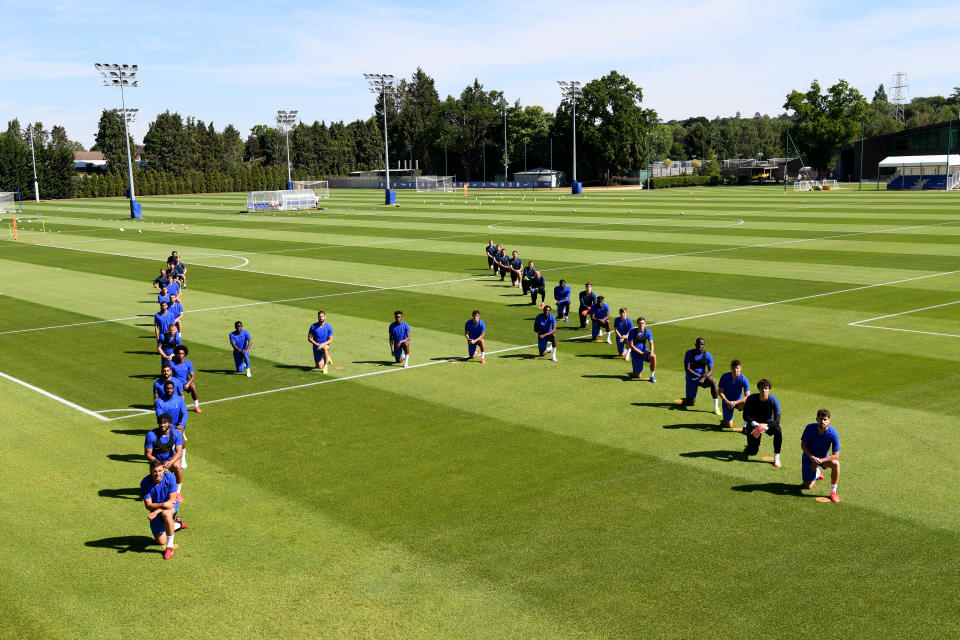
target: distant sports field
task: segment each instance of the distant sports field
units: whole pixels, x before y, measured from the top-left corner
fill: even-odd
[[[590,191],[580,198],[556,192],[399,193],[399,208],[382,206],[382,191],[334,191],[323,212],[253,216],[242,214],[245,194],[143,198],[144,221],[128,220],[126,200],[113,199],[27,204],[13,242],[6,214],[0,224],[0,612],[3,637],[364,637],[368,638],[863,637],[957,638],[960,634],[960,365],[960,201],[955,194],[839,191],[807,194],[750,187],[660,191]],[[174,248],[188,266],[183,339],[196,370],[203,414],[190,414],[179,549],[169,562],[152,542],[139,495],[144,435],[154,424],[151,384],[157,373],[153,280]],[[575,320],[559,324],[558,362],[537,357],[530,300],[488,273],[484,251],[488,238],[536,263],[551,290],[564,277],[576,294],[589,279],[613,310],[646,317],[655,338],[657,384],[634,380],[612,345],[592,342]],[[751,384],[768,377],[783,410],[783,469],[773,468],[771,442],[747,460],[744,435],[721,429],[705,388],[692,409],[681,409],[683,354],[704,336],[718,376],[738,357]],[[831,409],[841,444],[840,504],[825,502],[827,482],[800,494],[800,434],[822,406]],[[335,331],[329,375],[313,372],[307,330],[321,308]],[[387,327],[398,308],[412,328],[410,368],[404,369],[388,354]],[[227,335],[236,319],[253,335],[251,378],[235,374]],[[487,325],[487,364],[467,360],[463,328],[475,307]]]

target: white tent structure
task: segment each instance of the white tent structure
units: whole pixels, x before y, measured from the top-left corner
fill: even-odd
[[[960,188],[960,154],[938,154],[923,156],[893,156],[883,159],[878,165],[879,172],[886,170],[890,178],[887,182],[887,189],[894,190],[916,190],[939,189],[951,190]]]

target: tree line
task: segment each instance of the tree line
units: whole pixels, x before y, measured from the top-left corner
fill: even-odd
[[[495,179],[502,176],[505,157],[509,174],[541,166],[571,172],[573,136],[573,105],[565,98],[554,113],[540,106],[509,102],[504,92],[488,89],[477,78],[458,94],[441,100],[433,78],[419,68],[408,78],[400,79],[386,98],[377,96],[372,117],[351,122],[298,122],[287,132],[268,124],[256,124],[245,139],[231,123],[218,131],[213,124],[165,110],[150,123],[143,141],[143,167],[135,167],[136,192],[143,195],[213,191],[243,191],[278,188],[286,182],[286,136],[289,132],[291,161],[296,179],[312,179],[383,167],[383,115],[385,110],[392,168],[407,159],[425,174],[455,175],[461,180]],[[868,136],[895,132],[905,127],[936,123],[956,115],[960,86],[948,97],[915,98],[905,108],[905,121],[896,120],[882,84],[869,102],[842,79],[824,91],[816,80],[806,92],[794,91],[787,95],[783,114],[707,118],[703,116],[663,122],[656,111],[643,105],[643,90],[628,77],[613,71],[584,85],[576,106],[577,178],[588,184],[610,184],[653,161],[698,159],[703,173],[717,175],[719,158],[770,158],[786,156],[787,130],[812,167],[829,171],[835,148],[856,139],[863,121]],[[115,109],[102,111],[93,149],[104,153],[108,169],[105,174],[83,175],[73,171],[73,152],[83,147],[68,139],[65,128],[34,123],[23,127],[14,119],[0,136],[0,189],[32,193],[32,172],[29,143],[32,131],[42,198],[121,196],[125,191],[126,149],[122,119]]]

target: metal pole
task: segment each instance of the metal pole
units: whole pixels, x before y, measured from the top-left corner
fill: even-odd
[[[486,175],[485,152],[485,140],[483,140],[482,143],[482,150],[483,172],[483,181],[486,182]]]
[[[650,178],[652,171],[652,165],[650,155],[650,142],[652,134],[648,133],[646,137],[647,149],[646,157],[647,161],[647,183],[646,188],[649,192],[650,186]]]
[[[506,183],[508,180],[508,161],[507,138],[507,106],[505,101],[504,108],[504,182]]]
[[[444,150],[445,166],[445,170],[444,174],[445,176],[449,175],[448,168],[447,148],[447,144],[445,140],[444,143]]]
[[[573,162],[572,167],[573,181],[576,182],[576,131],[575,127],[576,113],[576,99],[575,96],[572,100],[573,108],[572,112],[573,134]]]
[[[127,127],[127,113],[125,105],[123,72],[121,71],[120,83],[122,103],[122,116],[124,123],[125,140],[128,159],[129,185],[129,196],[131,201],[135,201],[134,185],[132,169],[132,158],[130,149],[129,138]]]
[[[527,171],[527,140],[525,137],[524,142],[524,173],[528,172]]]
[[[550,141],[550,169],[552,173],[554,169],[553,162],[553,139],[551,136]]]
[[[790,140],[789,131],[789,125],[786,132],[785,149],[784,179],[784,192],[788,191],[787,190],[787,186],[789,163],[789,144]]]
[[[951,150],[952,134],[952,111],[948,124],[947,148],[946,159],[946,173],[945,190],[949,189],[950,154]]]
[[[861,144],[860,148],[859,169],[859,182],[858,191],[862,191],[862,169],[863,165],[864,143],[864,138],[865,124],[862,120],[861,125]]]
[[[288,188],[292,183],[291,167],[290,154],[289,131],[289,125],[285,126],[286,142],[287,159],[288,179]]]
[[[34,146],[33,127],[29,125],[30,138],[34,183],[35,196],[35,200],[38,204],[40,201],[39,196],[38,183],[36,169]]]
[[[387,123],[386,112],[387,108],[386,87],[386,81],[381,79],[383,102],[384,135],[385,149],[385,161],[384,165],[385,167],[386,189],[390,190],[389,167],[388,138],[387,133]]]

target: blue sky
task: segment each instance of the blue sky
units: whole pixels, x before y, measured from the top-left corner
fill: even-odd
[[[119,106],[119,92],[99,85],[93,62],[138,63],[143,87],[129,91],[127,105],[142,110],[132,132],[139,143],[154,115],[167,109],[223,126],[232,122],[245,137],[253,124],[269,123],[278,108],[299,109],[303,121],[353,119],[370,116],[374,102],[361,75],[367,71],[409,76],[419,65],[435,79],[441,97],[457,93],[476,76],[488,89],[504,90],[509,100],[554,109],[559,101],[558,78],[588,81],[616,68],[644,89],[644,103],[665,118],[780,112],[787,91],[806,88],[815,77],[825,86],[843,77],[869,97],[898,70],[908,73],[909,96],[947,94],[960,83],[960,73],[950,73],[949,54],[958,44],[954,3],[826,2],[781,3],[777,2],[538,2],[277,2],[116,2],[112,0],[56,2],[0,0],[5,45],[0,52],[6,87],[0,94],[0,118],[65,124],[70,137],[91,146],[101,108]]]

